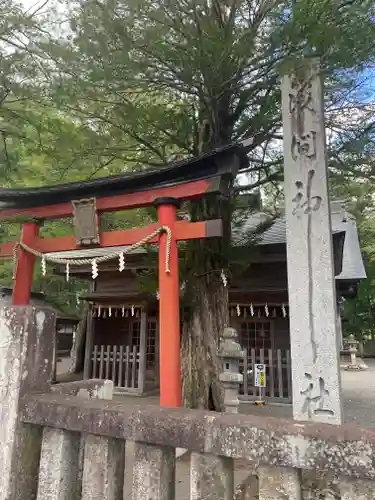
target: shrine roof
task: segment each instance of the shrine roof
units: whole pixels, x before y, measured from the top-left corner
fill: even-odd
[[[340,203],[335,201],[331,203],[331,209],[332,231],[333,235],[341,233],[345,233],[342,261],[342,268],[341,273],[336,276],[336,280],[361,280],[367,277],[360,247],[357,226],[354,217],[347,213]],[[265,231],[257,237],[256,244],[261,246],[270,245],[286,244],[286,222],[285,215],[275,219]],[[250,215],[241,229],[241,233],[254,231],[260,224],[265,224],[270,218],[270,216],[261,212]],[[236,240],[242,236],[238,234],[233,236]]]
[[[119,175],[105,177],[87,181],[82,181],[39,187],[6,189],[0,188],[0,209],[24,209],[64,203],[69,202],[73,199],[81,199],[87,197],[110,197],[118,195],[152,190],[158,188],[171,187],[190,182],[208,179],[215,176],[229,174],[235,177],[238,167],[231,161],[224,162],[225,158],[234,155],[238,156],[240,168],[247,165],[248,160],[243,145],[235,143],[215,149],[209,153],[195,157],[171,163],[161,168],[146,169]]]

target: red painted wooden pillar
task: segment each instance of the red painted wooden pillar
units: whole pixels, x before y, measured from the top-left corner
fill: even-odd
[[[12,303],[19,306],[29,304],[32,287],[35,258],[33,255],[19,247],[17,251],[18,259],[13,290]],[[39,224],[34,222],[29,222],[22,225],[21,241],[22,241],[26,244],[31,244],[34,237],[39,235]]]
[[[169,261],[170,272],[166,273],[165,269],[167,246],[167,234],[163,233],[160,238],[159,245],[159,320],[160,354],[160,406],[177,407],[181,406],[181,380],[180,357],[180,325],[179,300],[178,255],[177,242],[175,238],[174,227],[176,220],[176,209],[179,202],[173,198],[159,198],[154,202],[158,209],[158,217],[160,225],[170,226],[172,233]]]

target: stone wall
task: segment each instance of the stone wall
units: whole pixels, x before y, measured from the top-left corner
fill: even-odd
[[[330,474],[335,477],[343,500],[374,499],[375,457],[375,436],[373,432],[344,426],[287,421],[243,415],[223,414],[192,410],[141,406],[130,407],[111,400],[113,387],[109,381],[90,381],[50,386],[49,382],[53,366],[53,348],[50,334],[54,327],[54,318],[45,311],[30,307],[5,309],[0,318],[0,379],[1,405],[0,500],[123,500],[125,441],[134,442],[133,487],[132,496],[133,500],[173,500],[175,492],[175,448],[184,448],[190,451],[190,498],[200,500],[232,500],[234,493],[234,471],[236,460],[246,460],[250,471],[256,470],[258,477],[258,498],[262,500],[302,500],[302,475]]]
[[[122,450],[126,440],[136,441],[133,475],[133,499],[170,499],[174,485],[172,481],[175,465],[175,447],[186,448],[191,452],[190,472],[192,493],[191,498],[229,500],[233,494],[233,478],[234,460],[243,459],[249,461],[249,468],[257,470],[259,478],[259,498],[275,500],[281,498],[294,500],[303,498],[291,494],[302,489],[302,471],[309,477],[330,474],[339,479],[337,487],[352,488],[352,482],[363,496],[345,496],[343,490],[342,497],[346,500],[372,500],[375,489],[370,481],[375,479],[375,467],[373,459],[375,452],[375,436],[373,432],[347,426],[334,426],[326,424],[306,423],[244,415],[220,414],[194,410],[163,408],[152,406],[129,407],[110,401],[105,402],[90,400],[83,402],[77,399],[49,393],[27,397],[21,411],[21,418],[24,423],[61,430],[69,434],[74,433],[93,436],[92,448],[85,460],[85,467],[92,468],[91,460],[96,460],[97,453],[104,453],[101,467],[102,475],[117,470],[117,476],[112,478],[113,484],[122,484]],[[90,472],[90,481],[95,482],[95,474]],[[84,500],[99,497],[85,495]]]

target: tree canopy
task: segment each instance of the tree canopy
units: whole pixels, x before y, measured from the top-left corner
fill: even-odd
[[[365,1],[323,2],[319,1],[241,0],[228,2],[199,0],[163,1],[89,1],[75,3],[71,10],[71,34],[69,39],[48,40],[44,46],[57,68],[53,96],[63,108],[108,134],[114,142],[110,151],[126,162],[151,165],[163,164],[174,157],[196,154],[230,142],[250,137],[255,138],[250,153],[251,164],[248,170],[257,183],[282,178],[282,159],[280,141],[282,135],[279,84],[280,75],[307,54],[320,54],[327,85],[326,100],[327,124],[330,137],[329,148],[332,170],[341,175],[349,153],[366,154],[373,149],[374,108],[364,102],[359,72],[374,63],[374,28],[372,3]],[[345,169],[349,175],[359,174],[360,158]],[[129,150],[119,145],[126,138]]]

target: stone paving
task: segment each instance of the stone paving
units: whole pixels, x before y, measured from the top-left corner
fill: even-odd
[[[342,381],[342,391],[344,414],[344,422],[368,428],[375,427],[375,359],[365,360],[369,367],[368,371],[354,372],[341,371]],[[189,456],[185,455],[177,461],[176,478],[176,500],[190,500],[190,483]],[[290,406],[273,406],[257,407],[251,404],[245,403],[240,406],[240,411],[244,413],[284,418],[292,418],[292,411]],[[131,499],[132,467],[134,456],[132,442],[127,442],[126,447],[126,467],[124,499]],[[134,405],[143,404],[158,404],[158,396],[144,397],[135,397],[115,396],[116,400],[121,400],[126,404]],[[243,461],[235,463],[235,483],[239,484],[247,478],[252,471],[250,464]],[[62,372],[60,366],[58,372]]]
[[[375,428],[375,359],[365,359],[365,362],[368,366],[368,370],[359,372],[345,371],[341,371],[342,375],[343,407],[344,407],[344,422],[367,428]]]

